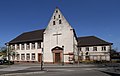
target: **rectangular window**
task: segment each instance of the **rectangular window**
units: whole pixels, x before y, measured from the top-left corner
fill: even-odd
[[[15,45],[11,45],[10,49],[13,50],[15,50]]]
[[[53,25],[55,25],[55,21],[53,21]]]
[[[106,51],[106,46],[102,46],[102,51]]]
[[[60,19],[60,14],[59,17]]]
[[[25,48],[24,44],[21,44],[21,50],[24,50]]]
[[[26,60],[30,60],[30,54],[28,52],[26,55]]]
[[[20,54],[17,54],[17,60],[20,60]]]
[[[86,47],[86,51],[89,51],[89,47]]]
[[[61,22],[63,21],[59,20],[59,24],[63,23]]]
[[[93,51],[97,51],[97,47],[93,47]]]
[[[54,18],[55,20],[55,15]]]
[[[35,53],[32,53],[32,60],[35,60]]]
[[[30,44],[28,42],[26,45],[26,50],[29,50],[30,48]]]
[[[32,48],[30,49],[35,49],[35,43],[32,43]]]
[[[25,54],[21,54],[21,60],[25,60]]]
[[[37,45],[37,49],[40,49],[41,47],[41,42],[38,42]]]
[[[16,46],[16,50],[20,50],[20,47],[18,43]]]

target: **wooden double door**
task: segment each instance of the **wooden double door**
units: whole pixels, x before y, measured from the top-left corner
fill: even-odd
[[[60,53],[55,53],[55,63],[60,63],[61,61],[61,57]]]
[[[38,53],[38,62],[41,62],[42,60],[42,54],[40,53]]]
[[[53,63],[61,63],[62,61],[62,52],[53,52]]]
[[[51,50],[53,54],[53,63],[61,63],[62,61],[62,59],[63,55],[62,57],[63,53],[63,48],[62,48],[58,46],[57,46]]]

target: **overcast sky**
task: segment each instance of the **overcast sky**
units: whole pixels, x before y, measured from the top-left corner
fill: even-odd
[[[119,52],[120,50],[120,0],[0,0],[0,46],[4,46],[4,43],[8,42],[13,39],[17,36],[24,32],[31,31],[35,30],[40,29],[46,28],[54,10],[58,6],[62,13],[74,29],[76,30],[77,36],[89,36],[93,35],[105,40],[114,44],[114,48],[118,48]]]

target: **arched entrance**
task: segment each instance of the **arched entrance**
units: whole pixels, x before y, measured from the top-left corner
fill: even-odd
[[[62,61],[63,49],[63,48],[57,46],[52,49],[53,57],[53,63],[61,63]]]

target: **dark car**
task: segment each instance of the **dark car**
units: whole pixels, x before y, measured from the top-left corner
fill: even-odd
[[[0,60],[0,65],[2,65],[3,64],[3,60]]]
[[[10,63],[10,65],[15,63],[12,61],[10,61],[6,59],[4,59],[3,62],[3,64],[9,65]]]

